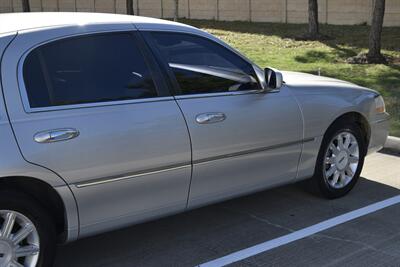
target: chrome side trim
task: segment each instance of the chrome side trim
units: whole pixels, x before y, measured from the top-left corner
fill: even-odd
[[[95,179],[88,182],[77,183],[74,185],[78,188],[81,188],[109,183],[114,182],[126,180],[144,176],[156,174],[186,168],[191,167],[191,166],[190,162],[189,164],[171,166],[167,168],[158,169],[150,170],[152,171],[138,172],[133,174],[121,176],[117,176],[105,178]]]
[[[33,136],[36,143],[50,143],[64,141],[69,140],[75,138],[79,136],[79,131],[73,128],[64,128],[62,129],[57,129],[39,132]]]
[[[196,122],[199,124],[210,124],[224,121],[226,119],[226,115],[224,113],[220,112],[210,112],[208,113],[203,113],[196,116]]]
[[[296,141],[281,144],[265,147],[248,150],[238,152],[234,153],[228,154],[212,157],[196,160],[192,163],[195,165],[201,164],[205,164],[212,161],[242,156],[267,151],[294,145],[301,144],[309,142],[313,142],[316,138],[310,138],[302,140]]]
[[[196,94],[180,95],[176,95],[175,98],[176,100],[195,99],[202,98],[219,97],[223,97],[228,96],[232,97],[235,96],[248,95],[252,95],[257,94],[262,95],[281,92],[281,90],[279,89],[270,90],[266,91],[263,91],[263,89],[256,89],[254,90],[234,91],[229,92],[209,93]]]
[[[166,168],[162,168],[145,171],[139,172],[133,174],[96,179],[87,182],[83,182],[74,184],[77,188],[82,188],[86,187],[99,185],[114,182],[121,181],[135,178],[155,174],[192,167],[191,163],[184,163],[186,164],[176,165],[170,166]],[[296,141],[265,147],[255,149],[247,150],[229,154],[206,158],[194,161],[192,165],[204,164],[212,161],[252,154],[280,148],[309,142],[313,142],[316,138],[310,138],[302,140]]]
[[[259,94],[264,94],[260,92],[262,91],[260,90],[249,90],[245,91],[234,91],[230,92],[210,93],[196,94],[180,95],[176,95],[175,98],[177,100],[193,99],[200,98],[219,97],[228,96],[238,96],[242,95]]]
[[[102,107],[133,104],[150,103],[156,102],[173,101],[174,97],[168,96],[163,97],[144,98],[143,99],[121,100],[101,102],[96,102],[84,104],[74,104],[66,105],[54,106],[35,108],[30,108],[29,104],[28,102],[26,106],[24,103],[24,110],[28,113],[46,112],[51,111],[58,111],[76,109],[89,108]],[[26,100],[23,101],[29,101],[26,95]],[[25,96],[22,97],[25,99]]]

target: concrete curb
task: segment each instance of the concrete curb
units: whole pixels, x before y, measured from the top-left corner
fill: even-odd
[[[400,138],[391,136],[390,135],[387,139],[386,144],[385,142],[384,148],[387,149],[398,152],[400,153]]]

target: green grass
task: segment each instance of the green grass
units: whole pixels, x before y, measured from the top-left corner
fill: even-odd
[[[383,53],[394,59],[390,65],[355,65],[346,63],[346,59],[367,50],[369,27],[365,26],[345,26],[321,25],[321,33],[333,37],[333,40],[321,41],[298,41],[294,38],[306,33],[307,25],[239,22],[226,22],[195,20],[184,20],[183,22],[206,30],[222,39],[240,51],[260,66],[271,66],[279,69],[306,72],[315,74],[320,70],[322,75],[349,81],[379,91],[385,98],[388,112],[392,115],[390,135],[400,136],[400,27],[392,27],[384,28],[382,39]]]

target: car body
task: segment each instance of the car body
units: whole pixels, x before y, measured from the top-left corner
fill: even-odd
[[[81,13],[0,14],[1,91],[0,116],[0,186],[21,191],[33,197],[47,209],[55,221],[57,233],[62,242],[69,242],[81,238],[273,187],[306,179],[314,175],[318,155],[325,134],[331,125],[344,116],[351,117],[360,127],[369,153],[382,149],[388,134],[388,115],[385,111],[377,112],[377,100],[381,98],[377,92],[343,81],[302,73],[273,71],[276,80],[283,76],[283,84],[274,88],[269,86],[263,70],[238,52],[210,34],[193,27],[173,22],[134,16]],[[129,67],[129,87],[120,89],[117,85],[115,91],[121,92],[120,99],[106,92],[104,88],[125,78],[124,67]],[[196,57],[196,51],[203,53],[196,43],[211,49],[207,57]],[[88,100],[92,87],[97,87],[103,96]],[[219,90],[195,92],[199,83],[207,90],[220,82]],[[226,79],[233,83],[225,90],[221,90]],[[234,72],[223,64],[232,64],[239,69]],[[165,61],[166,57],[173,58],[180,63]],[[246,88],[242,89],[240,81],[246,81]],[[122,64],[117,66],[113,65],[115,59]],[[189,62],[204,61],[202,65]],[[128,52],[127,47],[132,47],[132,55]],[[83,49],[95,45],[96,49]],[[75,65],[81,58],[83,63]]]

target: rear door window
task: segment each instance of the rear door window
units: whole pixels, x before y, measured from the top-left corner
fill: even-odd
[[[131,33],[109,33],[70,38],[52,42],[35,49],[27,56],[23,68],[23,76],[30,106],[32,108],[115,101],[158,97],[157,91],[150,70],[140,49]]]

